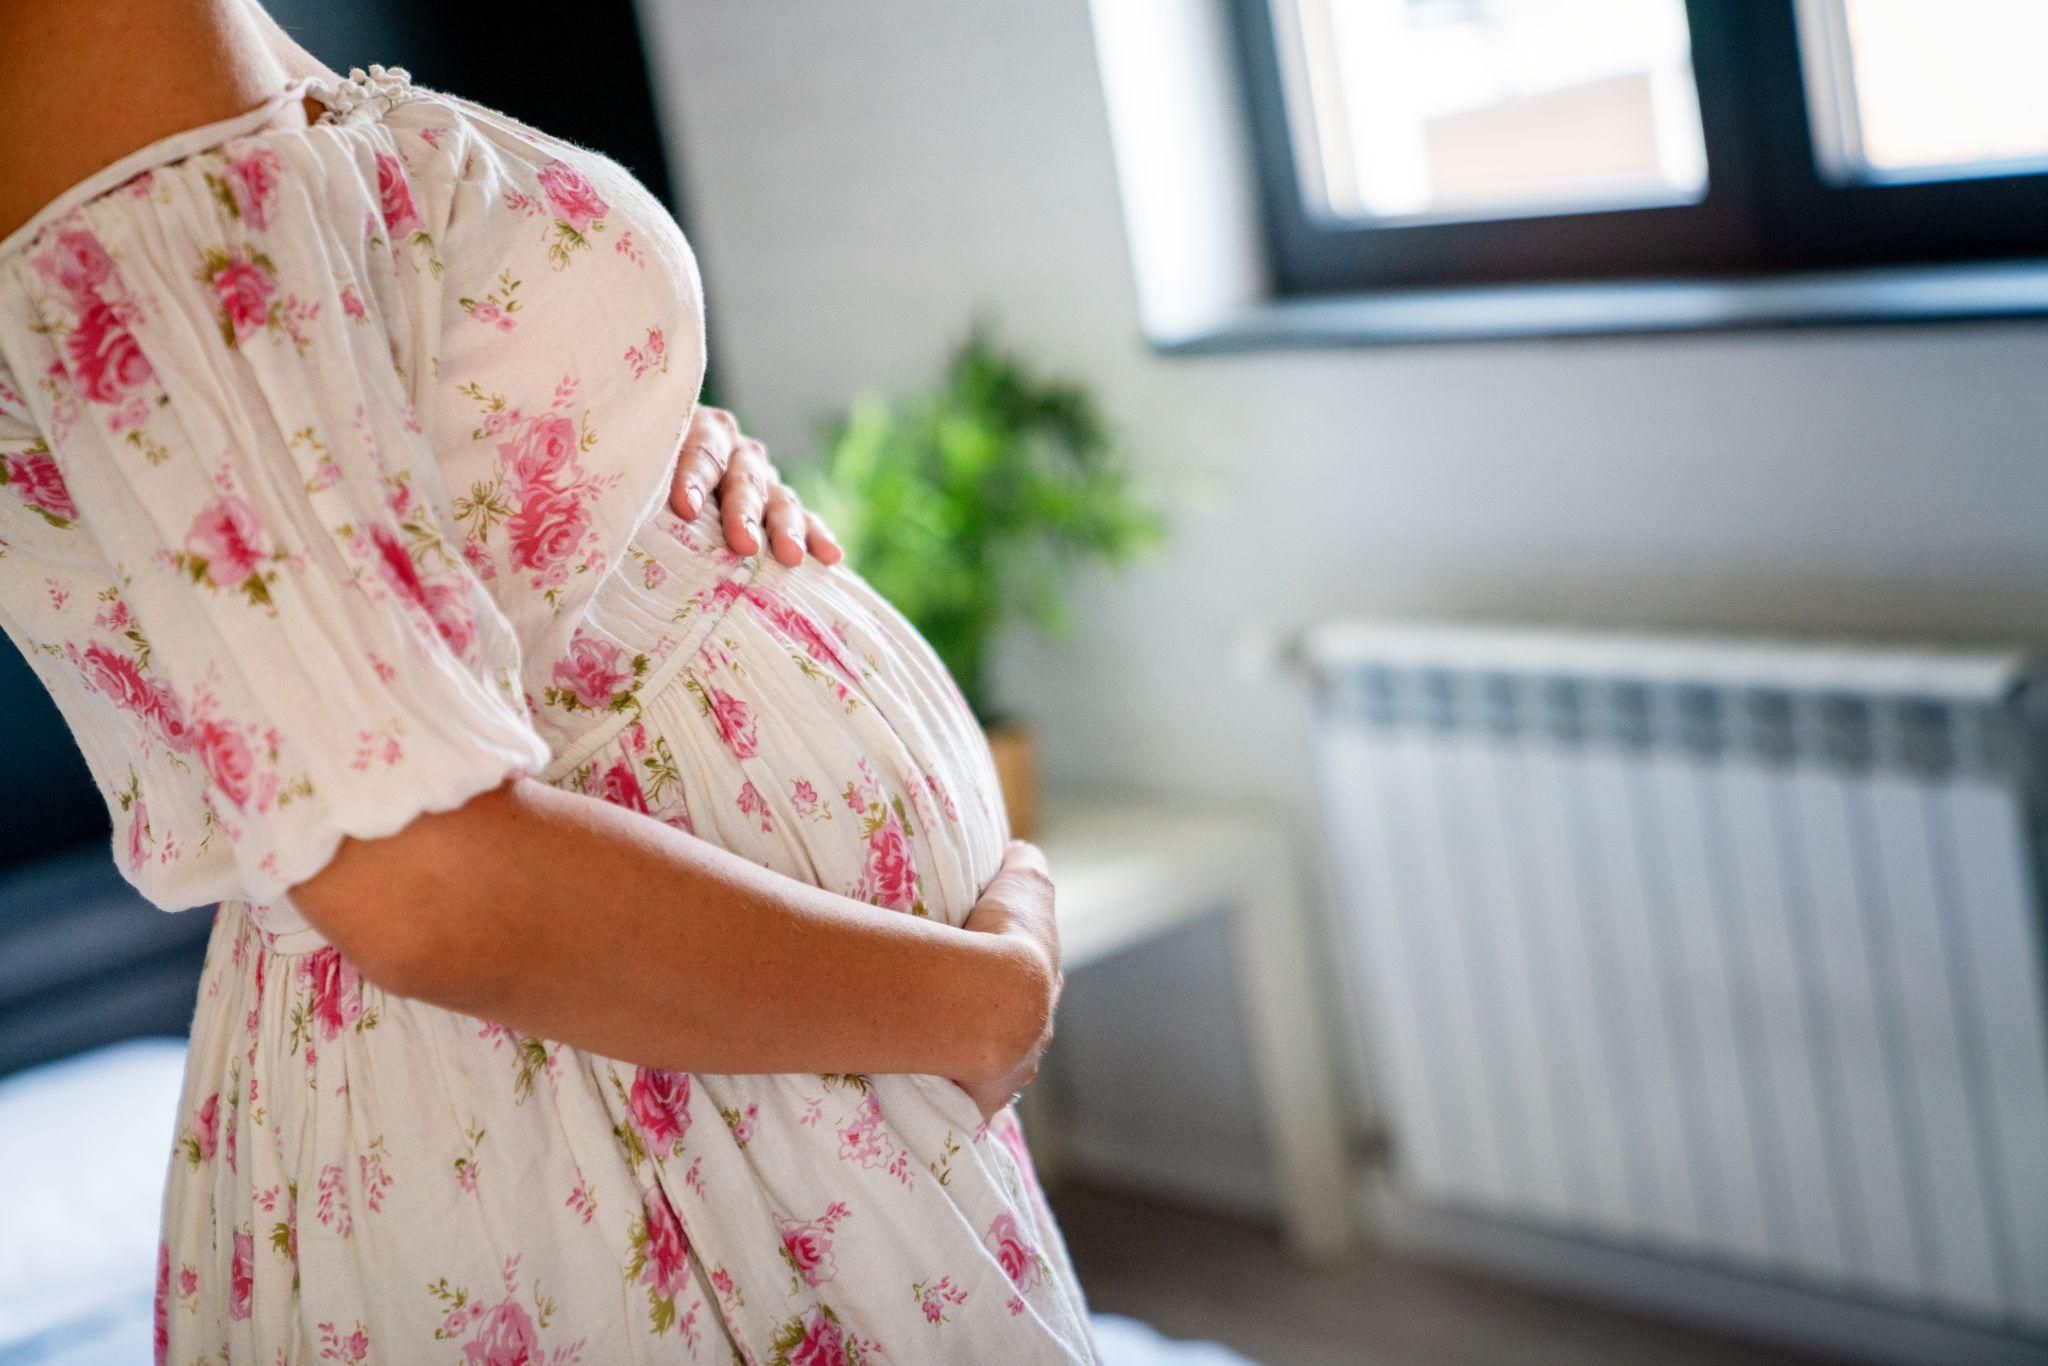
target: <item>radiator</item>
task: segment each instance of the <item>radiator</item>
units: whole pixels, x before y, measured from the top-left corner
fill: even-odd
[[[2048,1030],[2035,804],[2042,727],[2030,721],[2027,656],[1347,623],[1311,632],[1305,651],[1316,686],[1316,745],[1343,929],[1396,1179],[1412,1198],[2028,1333],[2048,1332]]]

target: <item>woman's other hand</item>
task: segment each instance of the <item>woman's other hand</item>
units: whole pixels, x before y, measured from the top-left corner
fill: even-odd
[[[796,492],[782,481],[763,444],[741,433],[731,412],[699,403],[684,438],[672,481],[671,507],[686,522],[696,519],[708,498],[715,496],[721,508],[726,544],[743,556],[761,553],[763,527],[774,559],[788,567],[800,565],[808,553],[827,565],[839,563],[844,552],[822,520],[804,508]]]
[[[1010,937],[1019,948],[1019,987],[1015,1000],[995,1003],[999,1037],[1005,1040],[986,1077],[955,1079],[974,1101],[985,1122],[995,1117],[1036,1074],[1042,1057],[1053,1036],[1054,1017],[1063,982],[1054,903],[1054,888],[1042,851],[1025,841],[1011,840],[1000,869],[966,919],[964,929]]]

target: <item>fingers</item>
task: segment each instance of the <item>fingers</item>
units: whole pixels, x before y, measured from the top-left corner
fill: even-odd
[[[826,565],[838,564],[844,557],[844,552],[831,531],[816,514],[806,510],[803,515],[806,532],[806,544],[810,554]]]
[[[1042,850],[1036,844],[1020,839],[1011,839],[1006,845],[999,875],[1012,873],[1023,874],[1035,874],[1050,880],[1049,867]]]
[[[1010,840],[996,874],[987,882],[963,928],[1001,933],[1021,932],[1040,943],[1047,951],[1051,964],[1058,962],[1056,921],[1054,915],[1054,886],[1043,853],[1034,845],[1021,840]]]
[[[768,493],[772,484],[772,470],[764,446],[753,438],[740,437],[718,491],[722,510],[726,542],[733,551],[742,555],[756,555],[763,549],[761,525]]]
[[[1056,930],[1053,916],[1054,886],[1045,857],[1037,846],[1022,840],[1011,840],[1006,847],[1002,864],[984,892],[983,898],[1001,903],[1014,915],[1024,916],[1056,945]]]
[[[844,550],[824,521],[803,507],[800,496],[780,478],[762,443],[741,433],[731,412],[701,404],[693,415],[672,479],[671,506],[684,520],[694,520],[714,494],[720,503],[727,545],[738,554],[753,555],[768,551],[782,565],[796,568],[809,554],[828,566],[843,561]]]
[[[797,493],[786,484],[776,483],[771,488],[767,498],[763,521],[774,558],[786,566],[794,567],[802,563],[806,552],[807,529],[804,510]]]
[[[1034,844],[1014,839],[1006,846],[1003,862],[964,923],[965,929],[990,931],[1016,936],[1034,947],[1044,977],[1040,985],[1047,993],[1048,1014],[1059,994],[1063,980],[1062,955],[1055,903],[1055,887],[1042,852]]]
[[[672,480],[671,507],[684,520],[694,520],[712,491],[719,487],[739,439],[737,425],[730,412],[700,404],[687,430]]]

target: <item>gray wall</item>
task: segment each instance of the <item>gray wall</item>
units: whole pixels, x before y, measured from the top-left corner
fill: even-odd
[[[1263,801],[1297,823],[1310,876],[1322,882],[1300,695],[1240,661],[1266,634],[1331,613],[1392,612],[1658,626],[1995,639],[2048,635],[2048,326],[2016,325],[1733,335],[1158,359],[1141,344],[1085,0],[779,0],[643,8],[658,89],[711,299],[713,349],[725,395],[784,457],[809,448],[817,420],[862,387],[920,382],[979,305],[1029,352],[1092,380],[1135,450],[1178,487],[1178,544],[1143,573],[1084,585],[1085,629],[1059,645],[1020,644],[1001,670],[1007,698],[1038,721],[1055,783]],[[1150,1152],[1159,1179],[1258,1203],[1257,1121],[1228,1015],[1225,946],[1199,933],[1074,981],[1062,1032],[1063,1084],[1083,1101],[1082,1147]]]

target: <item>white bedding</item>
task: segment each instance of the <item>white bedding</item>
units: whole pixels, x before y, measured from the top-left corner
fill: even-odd
[[[0,1171],[8,1174],[0,1205],[0,1362],[147,1363],[151,1356],[151,1309],[160,1194],[185,1053],[182,1040],[129,1041],[0,1080]]]

